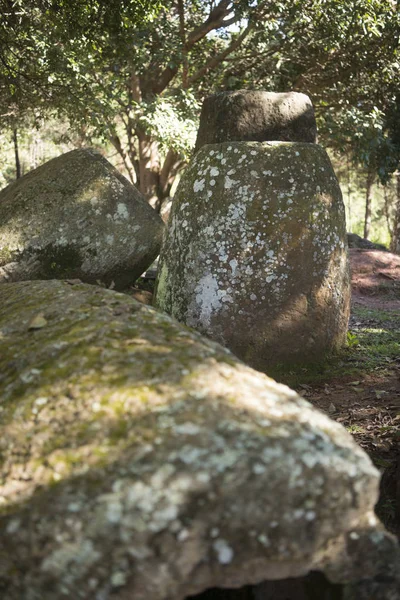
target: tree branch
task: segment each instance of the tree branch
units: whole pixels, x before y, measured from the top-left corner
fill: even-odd
[[[195,82],[206,74],[210,70],[214,68],[219,64],[224,61],[226,57],[239,47],[252,28],[250,23],[237,38],[222,52],[218,54],[212,58],[201,68],[188,79],[188,85],[191,86]]]
[[[186,40],[185,49],[187,53],[193,48],[193,46],[206,36],[211,31],[220,28],[226,16],[227,16],[232,12],[231,0],[223,0],[213,9],[212,9],[206,21],[196,28],[187,36]],[[173,67],[170,66],[166,67],[157,80],[151,87],[151,92],[155,95],[160,94],[177,74],[182,63],[182,58],[181,60],[177,60]]]
[[[186,30],[185,23],[184,4],[184,0],[178,0],[178,8],[180,27],[180,33],[182,48],[182,61],[183,65],[182,80],[182,84],[185,89],[187,87],[188,71],[188,53],[186,45]]]

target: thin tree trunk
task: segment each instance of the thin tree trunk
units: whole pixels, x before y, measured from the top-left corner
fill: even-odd
[[[139,188],[147,200],[158,213],[161,207],[160,194],[160,156],[157,142],[151,139],[151,137],[144,133],[139,133],[139,167],[140,171]]]
[[[391,239],[391,243],[390,248],[393,253],[400,254],[400,170],[397,174],[397,184],[396,186],[397,190],[397,194],[395,212],[395,217],[392,236]]]
[[[114,133],[110,136],[110,141],[117,151],[121,157],[126,170],[127,171],[132,184],[137,184],[137,179],[135,171],[131,164],[130,159],[127,154],[123,147],[119,136]]]
[[[388,230],[391,238],[393,235],[393,227],[391,222],[390,211],[390,204],[389,193],[388,184],[387,184],[383,186],[384,204],[384,212]]]
[[[374,181],[374,173],[373,168],[369,167],[367,176],[366,189],[365,219],[364,222],[364,238],[368,240],[371,226],[372,204],[372,188]]]
[[[351,174],[350,157],[348,154],[347,159],[347,190],[348,212],[348,227],[347,231],[352,233],[352,213],[351,192]]]
[[[13,139],[15,155],[16,176],[16,179],[19,179],[21,176],[21,165],[19,156],[18,135],[17,128],[13,128]]]

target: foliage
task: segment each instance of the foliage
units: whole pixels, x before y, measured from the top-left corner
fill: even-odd
[[[353,131],[362,137],[386,114],[393,102],[393,76],[398,66],[399,15],[393,0],[286,0],[278,2],[266,0],[92,0],[0,0],[3,17],[0,24],[0,112],[12,127],[29,108],[34,119],[49,109],[67,117],[89,139],[93,135],[111,142],[120,155],[130,176],[149,197],[168,195],[174,178],[188,156],[193,142],[199,105],[204,96],[216,90],[247,87],[280,91],[293,89],[311,94],[319,116],[332,110],[332,119],[339,123],[353,120]],[[381,139],[373,154],[388,154]],[[361,127],[363,116],[369,117]]]

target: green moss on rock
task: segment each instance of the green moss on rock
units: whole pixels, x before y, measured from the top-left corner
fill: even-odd
[[[290,389],[243,365],[227,350],[160,313],[116,292],[83,284],[73,285],[57,281],[35,281],[0,285],[0,536],[0,582],[6,600],[52,600],[60,598],[147,598],[163,600],[173,597],[181,600],[215,584],[229,588],[279,576],[283,578],[317,568],[329,573],[340,565],[336,557],[354,529],[379,541],[369,551],[375,562],[382,544],[386,549],[385,562],[392,560],[394,543],[372,520],[378,485],[378,473],[344,428],[320,413]],[[365,558],[365,544],[346,558],[345,580],[355,577]],[[39,311],[47,321],[43,327],[33,331],[28,325]],[[323,553],[330,543],[336,549],[333,558]],[[110,581],[118,581],[118,588],[110,588]]]

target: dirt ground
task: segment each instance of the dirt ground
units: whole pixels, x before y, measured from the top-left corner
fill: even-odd
[[[396,342],[392,343],[385,357],[385,346],[379,346],[371,360],[358,347],[358,335],[365,333],[378,336],[383,332],[387,335],[400,333],[400,256],[377,250],[350,249],[352,273],[352,314],[349,327],[351,335],[349,343],[355,345],[354,351],[350,350],[342,365],[343,374],[335,373],[331,379],[313,384],[299,384],[298,391],[314,405],[325,412],[336,421],[342,423],[371,457],[374,463],[382,471],[381,497],[376,510],[388,529],[400,536],[400,337],[394,338],[398,340],[396,354]],[[352,361],[361,366],[356,375],[348,372]],[[374,352],[373,344],[367,351]],[[365,370],[361,367],[364,358]]]

